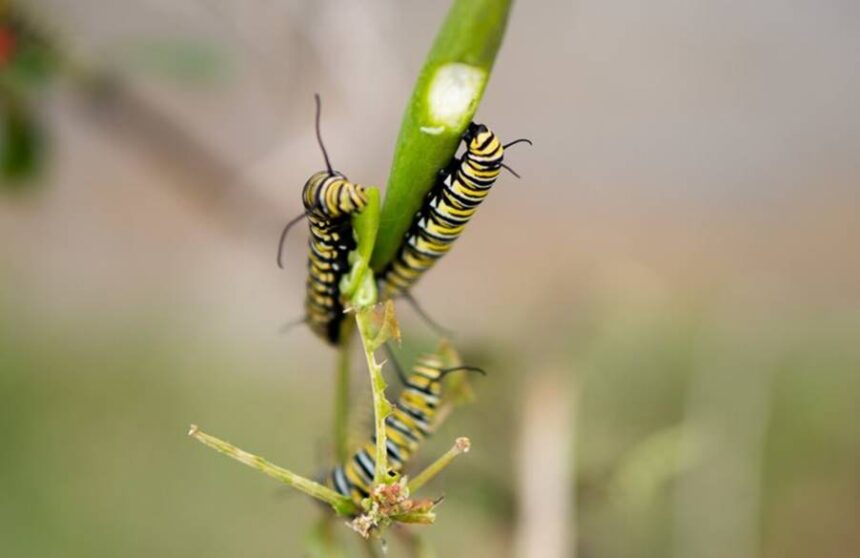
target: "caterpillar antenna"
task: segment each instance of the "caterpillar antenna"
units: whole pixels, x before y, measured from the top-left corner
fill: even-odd
[[[404,291],[402,295],[424,321],[441,336],[449,336],[454,332],[442,326],[429,316],[409,291]]]
[[[319,94],[316,92],[314,96],[316,104],[316,109],[315,126],[318,143],[321,149],[326,165],[329,174],[334,174],[327,152],[322,140],[320,128],[321,108],[321,100]]]
[[[519,138],[501,146],[505,149],[519,143],[527,143],[531,146],[533,146],[533,142],[529,139],[525,138]]]
[[[503,163],[499,165],[509,171],[512,175],[519,179],[521,178],[521,176],[509,166]]]
[[[305,316],[300,319],[292,321],[282,325],[279,329],[279,333],[282,334],[286,333],[293,328],[299,325],[306,323],[309,317]]]
[[[449,373],[462,370],[480,373],[480,374],[485,376],[487,375],[486,371],[481,368],[473,366],[465,365],[461,366],[458,366],[442,369],[439,371],[441,372],[440,377],[443,377]]]
[[[308,215],[308,211],[304,211],[299,215],[292,219],[287,223],[282,232],[279,240],[277,256],[277,264],[279,268],[284,269],[282,258],[283,254],[283,249],[286,238],[289,231],[295,224]]]

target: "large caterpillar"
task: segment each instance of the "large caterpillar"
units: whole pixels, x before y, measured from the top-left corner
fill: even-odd
[[[344,310],[340,297],[339,281],[349,270],[348,254],[356,247],[351,220],[353,214],[361,211],[368,204],[368,198],[364,187],[350,182],[342,173],[333,170],[321,138],[320,127],[320,96],[315,94],[316,106],[316,129],[317,137],[327,168],[312,175],[304,185],[302,195],[304,212],[288,223],[281,235],[278,252],[278,265],[283,268],[281,256],[286,235],[291,226],[302,218],[307,216],[310,231],[308,269],[305,305],[306,316],[303,320],[316,334],[333,344],[339,343],[341,324],[344,318]]]
[[[490,190],[503,167],[510,169],[503,164],[504,149],[521,141],[532,143],[526,139],[519,139],[503,145],[495,134],[484,125],[471,122],[462,139],[467,149],[461,158],[453,160],[450,166],[442,171],[436,184],[427,195],[421,208],[416,214],[397,255],[381,274],[381,288],[383,299],[407,293],[408,289],[442,256],[448,252]]]
[[[404,385],[393,411],[385,420],[387,437],[386,444],[389,469],[395,472],[401,471],[410,458],[417,450],[421,442],[433,432],[438,408],[441,400],[442,380],[449,373],[459,370],[483,371],[475,367],[463,366],[444,368],[439,355],[429,354],[419,357],[410,376],[402,378]],[[325,484],[340,494],[350,498],[357,503],[370,494],[375,471],[376,438],[374,434],[347,462],[336,467],[326,475]]]

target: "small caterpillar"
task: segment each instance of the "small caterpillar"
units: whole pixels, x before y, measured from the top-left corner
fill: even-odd
[[[339,281],[349,270],[348,254],[356,247],[351,220],[352,215],[363,210],[369,201],[364,187],[350,182],[342,173],[333,170],[321,138],[320,127],[320,117],[321,107],[319,95],[315,95],[316,105],[316,129],[317,137],[327,168],[312,175],[304,185],[302,195],[304,212],[285,226],[280,239],[278,251],[278,265],[283,268],[281,257],[285,238],[290,228],[303,217],[307,217],[310,232],[309,245],[308,274],[305,304],[306,315],[303,319],[315,333],[332,344],[339,343],[341,324],[344,318],[344,310],[340,297]]]
[[[393,411],[385,420],[387,437],[386,444],[389,469],[395,472],[401,471],[410,458],[418,450],[420,443],[431,434],[436,426],[434,422],[441,399],[442,380],[449,373],[460,370],[483,371],[470,366],[443,367],[441,359],[435,354],[420,356],[415,365],[412,374],[402,379],[404,385]],[[325,476],[325,484],[342,495],[350,498],[357,503],[370,494],[375,472],[376,438],[374,434],[347,462],[336,467]]]
[[[527,139],[519,139],[503,145],[495,134],[484,125],[471,123],[462,138],[467,150],[460,159],[455,158],[449,167],[441,172],[436,184],[427,195],[421,208],[416,214],[397,255],[381,274],[381,289],[383,298],[389,298],[407,293],[408,289],[441,257],[448,252],[490,190],[503,167],[515,173],[503,163],[504,149],[520,142],[532,143]]]

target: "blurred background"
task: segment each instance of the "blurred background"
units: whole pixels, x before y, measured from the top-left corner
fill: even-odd
[[[427,488],[428,495],[446,494],[436,526],[421,529],[441,556],[616,557],[846,557],[860,554],[860,109],[860,4],[846,0],[767,0],[751,3],[578,1],[518,2],[478,117],[505,138],[530,137],[536,145],[512,149],[505,160],[524,177],[505,175],[456,248],[414,290],[427,310],[453,331],[465,360],[490,371],[474,383],[478,400],[455,413],[421,452],[416,469],[446,449],[457,435],[470,435],[474,448]],[[329,466],[335,353],[302,327],[280,335],[279,326],[302,315],[306,235],[297,229],[287,241],[286,272],[274,265],[281,225],[300,211],[300,186],[323,164],[313,134],[313,92],[323,97],[323,133],[334,164],[356,182],[384,186],[402,111],[447,2],[341,1],[33,1],[0,4],[0,98],[2,114],[0,217],[0,555],[27,557],[302,556],[308,531],[322,514],[316,505],[185,437],[190,422],[308,476]],[[407,305],[399,309],[407,354],[434,348],[436,336]],[[370,418],[366,373],[358,357],[354,370],[355,441],[369,434]],[[402,555],[402,544],[391,536],[392,555]]]

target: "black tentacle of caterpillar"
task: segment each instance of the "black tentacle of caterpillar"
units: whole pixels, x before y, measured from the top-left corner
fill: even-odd
[[[343,174],[332,169],[329,158],[322,141],[320,130],[321,105],[319,95],[315,95],[316,105],[316,134],[327,168],[312,175],[304,185],[302,195],[304,212],[289,222],[282,232],[278,249],[278,265],[283,268],[281,256],[285,238],[291,227],[303,217],[307,218],[310,231],[308,269],[305,305],[306,317],[299,323],[306,323],[319,336],[333,344],[338,344],[344,315],[344,310],[340,297],[339,281],[349,270],[348,254],[356,247],[351,220],[352,215],[364,209],[368,202],[368,197],[364,187],[350,182]]]
[[[431,435],[436,426],[434,422],[442,394],[442,380],[449,373],[460,370],[476,371],[484,374],[483,370],[471,366],[443,367],[441,359],[435,353],[419,357],[410,375],[405,378],[403,388],[392,413],[385,420],[387,437],[386,446],[389,471],[400,472],[418,449],[422,441]],[[324,483],[340,494],[350,498],[357,504],[371,493],[375,471],[376,438],[374,434],[347,462],[336,467],[325,476]]]
[[[491,189],[503,167],[510,170],[515,176],[519,176],[503,162],[505,148],[520,142],[532,143],[527,139],[519,139],[503,145],[497,136],[483,124],[471,123],[462,138],[467,150],[459,159],[455,158],[449,167],[441,172],[436,184],[426,196],[422,207],[416,214],[397,255],[382,272],[380,281],[382,298],[391,298],[404,295],[421,276],[435,264],[438,259],[448,252]]]

